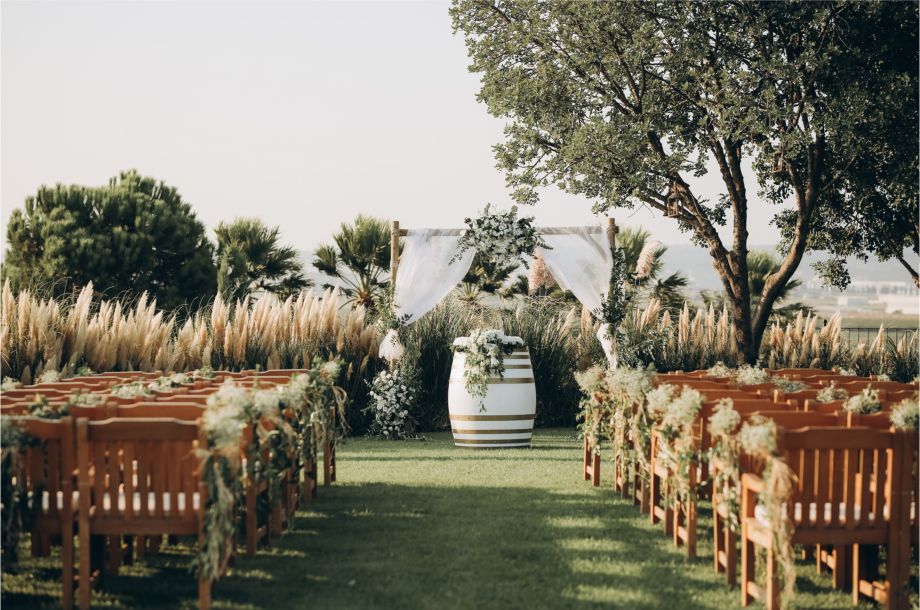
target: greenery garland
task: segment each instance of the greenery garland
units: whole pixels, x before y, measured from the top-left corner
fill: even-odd
[[[740,445],[739,434],[741,423],[741,415],[734,409],[732,399],[726,397],[717,403],[714,412],[709,421],[709,428],[713,441],[709,453],[714,494],[718,493],[719,505],[712,508],[714,512],[724,507],[726,515],[723,528],[736,533],[740,528]]]
[[[263,476],[268,482],[270,505],[263,508],[269,511],[280,495],[284,471],[291,466],[301,469],[308,459],[315,461],[318,442],[334,442],[335,434],[330,408],[343,413],[346,397],[343,389],[335,385],[340,373],[338,361],[325,362],[317,358],[306,373],[293,376],[288,384],[268,390],[248,390],[228,381],[210,397],[202,420],[209,447],[199,449],[203,478],[208,490],[204,522],[205,533],[193,566],[203,578],[214,580],[218,578],[230,557],[232,546],[227,544],[236,531],[236,512],[241,500],[242,474],[250,480]],[[245,427],[251,424],[254,428],[253,440],[247,448],[247,468],[243,474],[239,450]],[[262,456],[267,450],[268,458]]]
[[[497,377],[504,378],[504,356],[512,353],[515,347],[523,346],[523,341],[518,337],[509,337],[497,329],[474,329],[468,337],[456,338],[451,348],[456,352],[465,354],[464,378],[467,391],[473,396],[479,398],[481,411],[485,411],[484,400],[488,393],[489,379]]]
[[[785,606],[794,594],[796,577],[792,538],[794,531],[794,524],[788,516],[786,506],[791,499],[794,487],[794,475],[791,469],[783,460],[778,450],[776,422],[760,416],[754,416],[744,423],[739,436],[741,448],[745,453],[764,461],[765,465],[763,472],[764,491],[759,494],[759,503],[764,509],[773,534],[773,550],[777,559],[780,577],[782,581],[781,597]]]
[[[488,203],[478,218],[466,218],[464,221],[467,227],[458,241],[457,252],[450,261],[451,264],[460,258],[467,250],[473,249],[487,260],[500,264],[519,263],[528,268],[527,257],[532,256],[537,248],[551,249],[533,225],[534,217],[517,217],[518,207],[514,204],[509,211],[492,213]]]
[[[628,270],[624,252],[618,248],[611,248],[612,264],[608,292],[599,310],[592,313],[607,325],[608,333],[612,341],[618,342],[622,323],[625,319],[630,308],[634,293],[626,288],[635,281],[635,274]]]

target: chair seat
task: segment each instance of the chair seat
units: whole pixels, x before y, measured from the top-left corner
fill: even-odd
[[[818,517],[819,504],[813,502],[806,505],[797,501],[794,506],[793,517],[795,523],[800,525],[803,521],[803,515],[807,514],[806,524],[814,524]],[[765,506],[758,504],[755,508],[755,519],[764,526],[771,526]],[[829,524],[832,519],[834,507],[833,503],[825,502],[823,506],[823,522]],[[846,523],[846,516],[847,505],[840,502],[837,506],[838,514],[838,521],[841,525]],[[853,520],[858,522],[861,518],[861,506],[856,504],[853,508]],[[875,522],[876,515],[871,511],[867,516],[867,520],[870,524]]]
[[[173,510],[172,503],[172,498],[176,496],[177,511],[181,513],[186,510],[186,495],[183,491],[175,494],[161,493],[161,505],[164,513],[169,513]],[[143,495],[139,492],[133,492],[133,507],[134,514],[140,514],[142,509]],[[146,500],[147,502],[147,511],[151,514],[155,512],[157,495],[156,492],[148,492]],[[118,492],[117,496],[117,512],[126,512],[126,495],[123,490]],[[112,510],[112,500],[110,494],[106,492],[103,496],[102,506],[104,511],[108,512]],[[197,511],[200,505],[198,492],[192,493],[192,508]]]
[[[164,513],[171,513],[172,496],[177,496],[178,513],[184,512],[186,508],[186,495],[183,491],[176,494],[162,493],[161,504]],[[42,493],[41,501],[42,512],[47,513],[52,507],[52,498],[50,493],[46,491]],[[141,492],[133,492],[133,510],[135,514],[140,515],[143,501]],[[156,503],[156,492],[147,492],[147,509],[150,514],[154,514]],[[126,512],[126,496],[123,490],[118,492],[117,505],[117,512]],[[64,494],[61,490],[54,494],[54,505],[57,511],[63,510],[64,504]],[[103,496],[103,509],[106,513],[112,510],[111,496],[107,491]],[[74,490],[71,495],[71,509],[77,512],[79,503],[79,491]],[[199,494],[195,491],[192,495],[192,507],[196,512],[200,506]]]
[[[794,509],[794,521],[797,525],[803,522],[804,511],[807,510],[808,518],[804,523],[813,524],[817,520],[818,508],[818,503],[809,503],[805,509],[802,503],[796,502]],[[765,506],[758,504],[755,508],[755,519],[764,526],[770,525]],[[828,502],[823,505],[823,520],[825,524],[830,523],[833,512],[833,504]],[[845,503],[838,503],[838,522],[842,525],[846,525],[846,511],[847,507]],[[861,505],[853,505],[853,520],[858,522],[861,518]],[[867,521],[870,525],[875,523],[876,517],[875,512],[868,512]],[[911,519],[914,520],[916,505],[911,503]],[[888,519],[888,508],[886,505],[883,511],[883,518]]]
[[[51,510],[52,502],[51,493],[47,491],[43,491],[41,495],[41,513],[47,513]],[[59,491],[54,494],[54,504],[55,510],[60,511],[64,508],[64,491]],[[78,508],[79,498],[79,492],[75,489],[71,494],[71,510],[76,512]]]

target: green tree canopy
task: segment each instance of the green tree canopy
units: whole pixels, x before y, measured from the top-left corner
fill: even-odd
[[[454,0],[451,10],[455,29],[463,32],[471,59],[471,70],[481,75],[480,97],[492,114],[507,119],[504,142],[495,147],[498,160],[518,201],[535,203],[537,188],[552,185],[595,200],[597,210],[642,205],[664,213],[709,250],[732,311],[738,348],[748,362],[755,362],[773,306],[809,248],[823,246],[818,235],[832,236],[835,221],[847,225],[852,197],[870,198],[874,210],[891,210],[903,206],[915,222],[918,215],[917,197],[903,181],[916,182],[917,143],[917,3],[781,2],[549,2],[489,0]],[[751,163],[759,197],[767,204],[789,206],[774,217],[783,234],[785,253],[776,272],[766,278],[759,299],[751,299],[748,263],[748,214],[752,173],[741,169]],[[882,220],[868,228],[892,243],[890,253],[916,243],[916,222],[904,226]],[[699,199],[687,179],[706,172],[707,160],[716,166],[725,188],[715,202]],[[872,249],[871,242],[851,240],[854,250]],[[870,171],[891,161],[893,154],[897,169]],[[718,230],[730,220],[730,235],[724,239]]]
[[[385,220],[364,215],[358,215],[352,223],[342,223],[339,232],[333,235],[333,244],[321,244],[315,252],[313,264],[319,271],[337,280],[342,291],[352,303],[374,309],[388,281],[391,248],[389,223]],[[329,287],[333,284],[326,282],[323,287]]]
[[[218,290],[225,300],[241,299],[255,292],[267,292],[283,298],[294,295],[311,286],[312,282],[304,276],[302,263],[299,258],[299,253],[293,247],[280,245],[279,227],[268,228],[259,218],[238,218],[229,223],[220,223],[216,229],[218,260]]]
[[[216,276],[211,245],[202,224],[176,189],[132,170],[122,173],[104,187],[67,186],[41,187],[35,196],[27,198],[23,209],[13,210],[7,232],[8,245],[2,272],[16,290],[28,287],[47,289],[56,296],[92,281],[97,290],[111,296],[136,295],[146,291],[156,298],[159,307],[171,309],[214,294]]]

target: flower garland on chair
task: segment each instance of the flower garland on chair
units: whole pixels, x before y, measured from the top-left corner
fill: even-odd
[[[725,528],[734,532],[738,531],[740,526],[740,448],[739,433],[741,425],[741,416],[734,408],[732,399],[727,398],[719,401],[709,421],[709,429],[714,441],[709,451],[709,459],[713,475],[713,499],[718,498],[719,504],[712,507],[714,512],[724,506],[726,515]]]
[[[668,501],[676,501],[682,504],[696,501],[699,483],[694,487],[691,483],[691,470],[698,463],[700,456],[697,447],[697,438],[694,432],[694,425],[702,408],[703,398],[698,391],[685,385],[678,394],[670,390],[673,397],[663,410],[655,410],[658,415],[657,428],[663,441],[659,446],[657,458],[666,465],[669,476],[667,487]]]
[[[241,496],[241,475],[251,478],[262,476],[269,482],[269,497],[272,503],[278,498],[283,480],[281,473],[290,466],[302,467],[307,459],[315,459],[317,441],[333,442],[335,437],[330,412],[331,408],[342,414],[346,398],[344,390],[336,385],[340,370],[338,361],[324,362],[317,358],[308,372],[293,376],[288,384],[265,390],[241,388],[229,380],[209,398],[201,421],[208,440],[208,448],[199,448],[201,476],[207,487],[204,523],[204,537],[193,565],[205,579],[216,580],[223,571],[232,553],[232,545],[227,545],[236,532],[236,512]],[[246,473],[242,472],[241,446],[245,429],[251,423],[255,432],[246,452]],[[269,459],[262,459],[266,449]]]
[[[742,450],[753,457],[763,460],[765,464],[763,472],[764,490],[759,496],[759,503],[763,506],[774,536],[773,546],[783,584],[781,593],[782,599],[789,600],[794,594],[796,577],[793,547],[791,542],[794,531],[794,525],[787,513],[787,506],[792,496],[794,485],[794,475],[791,469],[783,460],[779,451],[777,439],[777,428],[774,421],[756,415],[743,424],[739,437]]]

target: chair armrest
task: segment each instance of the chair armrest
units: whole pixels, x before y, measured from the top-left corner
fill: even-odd
[[[741,516],[743,520],[746,517],[754,517],[757,503],[756,495],[765,489],[765,484],[762,478],[756,475],[749,473],[743,473],[741,477]]]
[[[742,489],[747,490],[753,493],[760,493],[764,491],[765,487],[765,482],[760,476],[750,473],[743,473],[741,479],[742,485]]]

